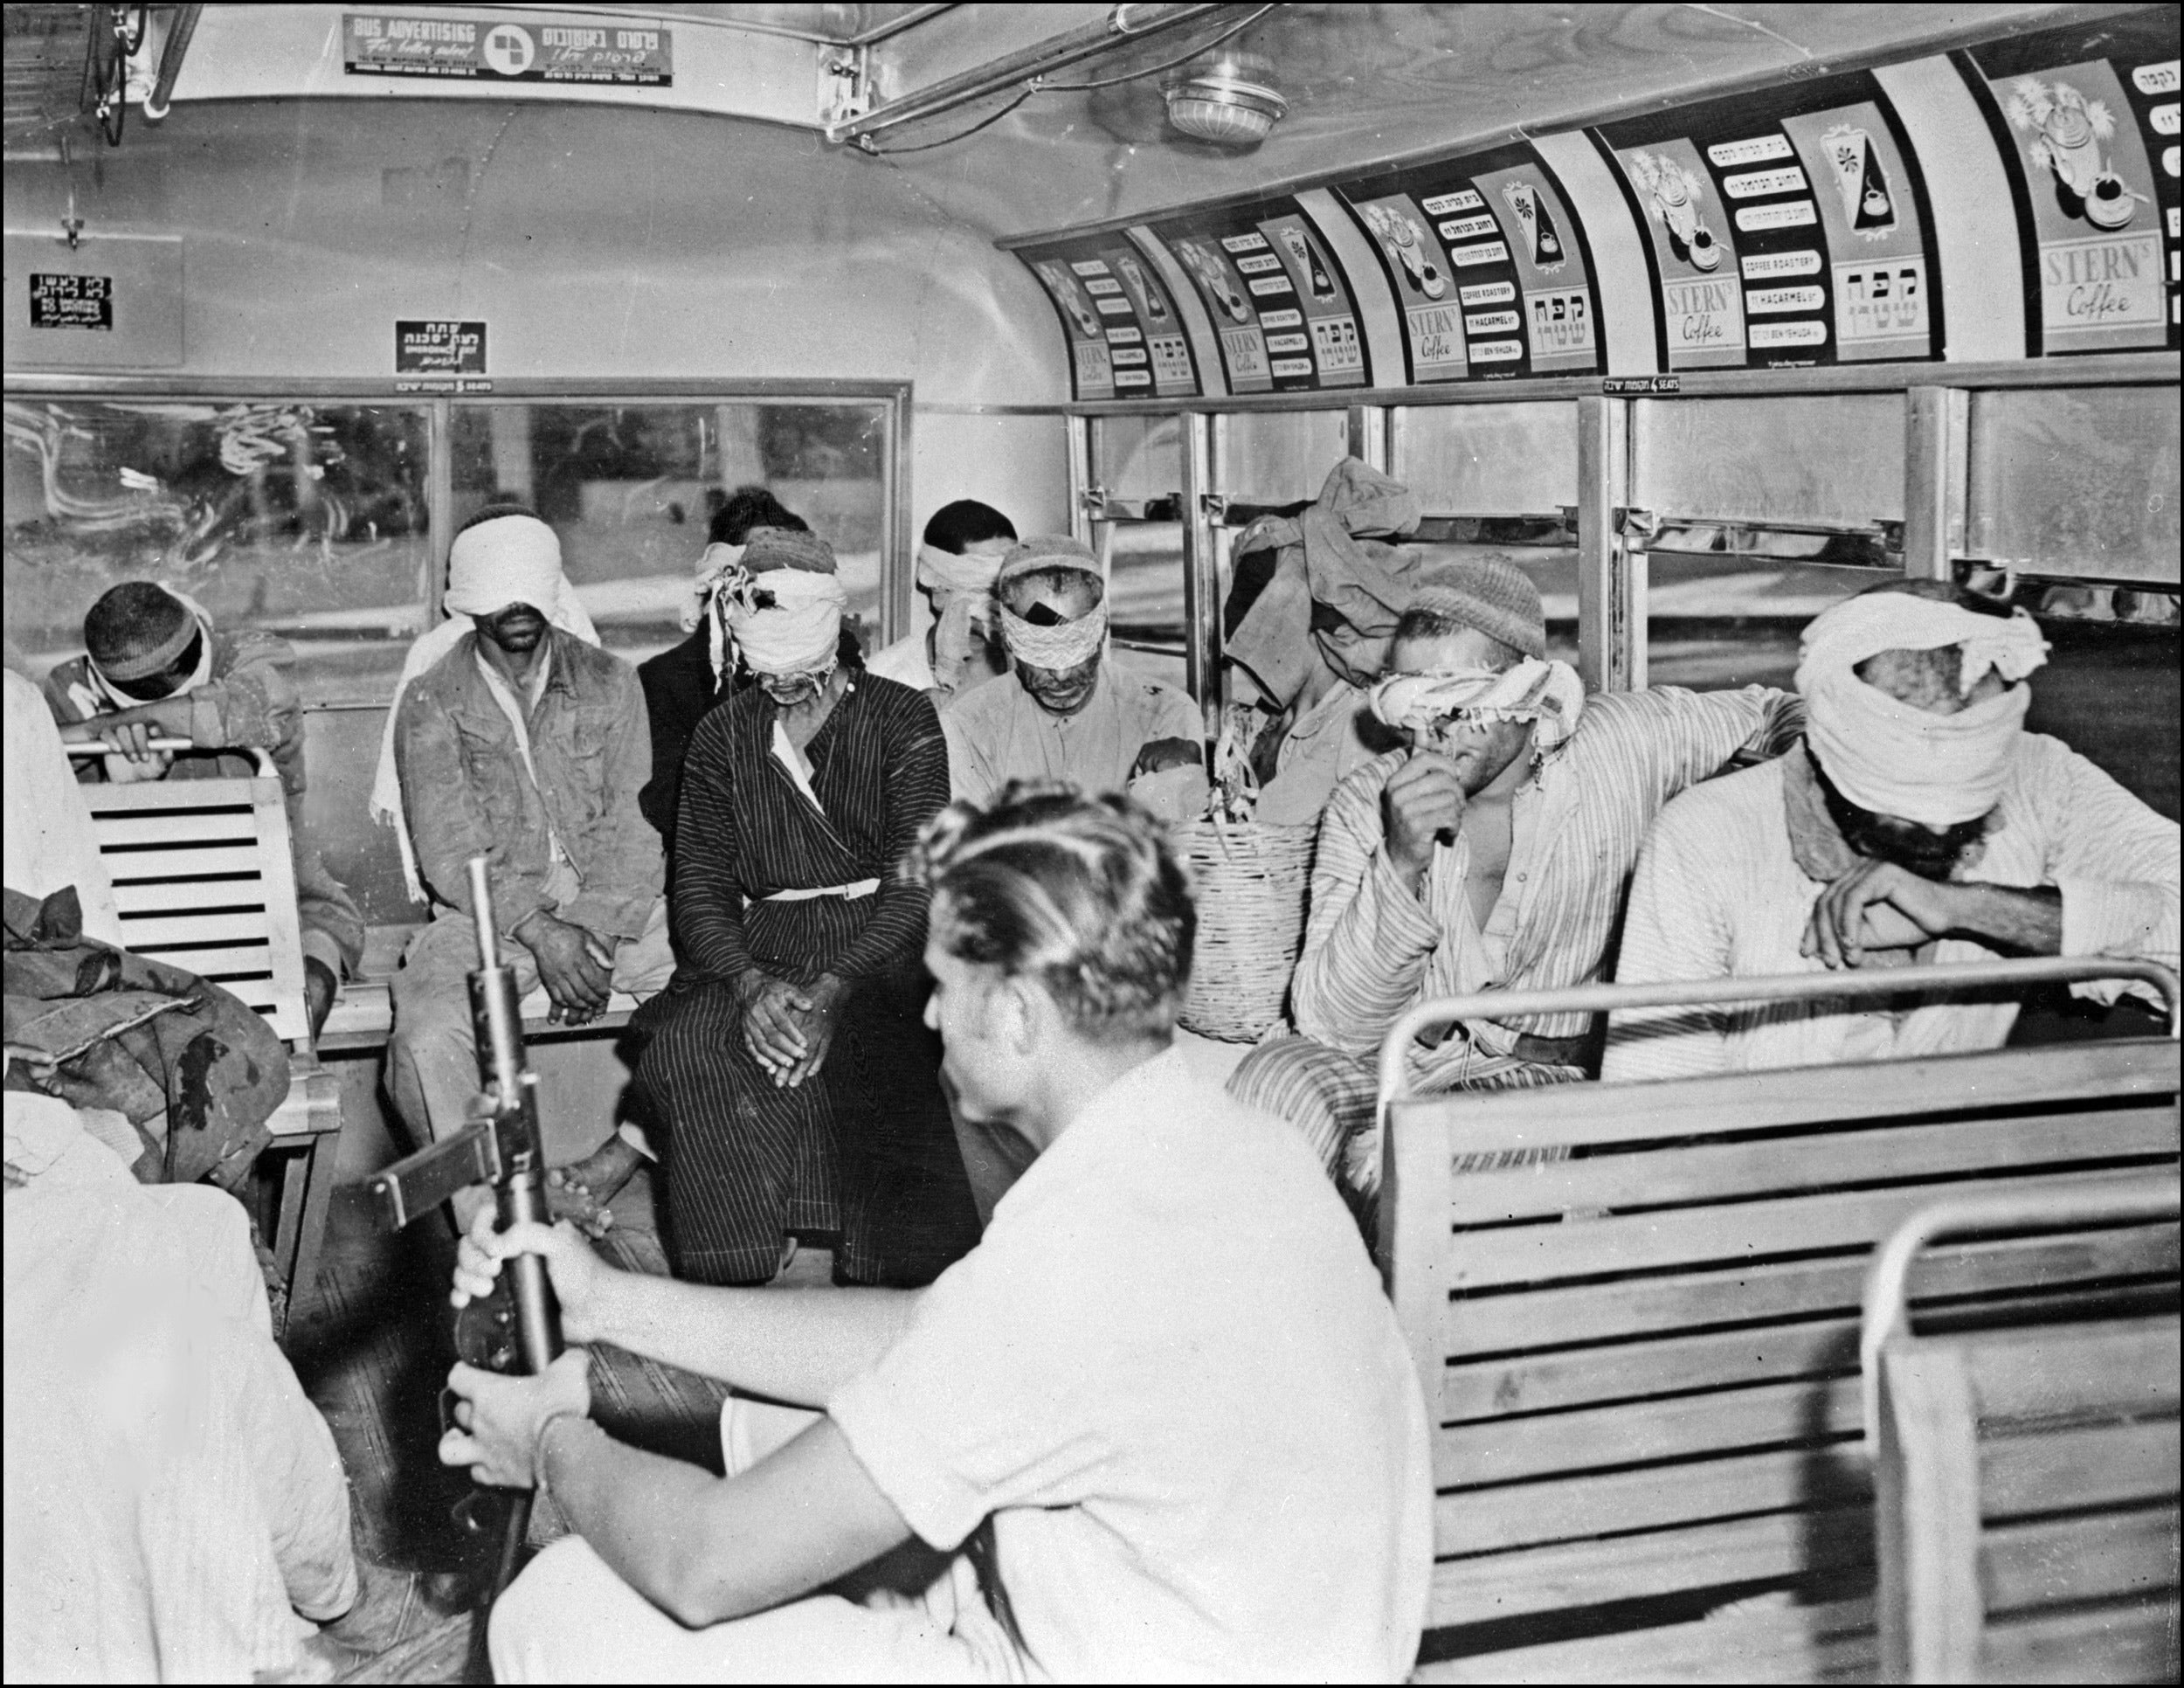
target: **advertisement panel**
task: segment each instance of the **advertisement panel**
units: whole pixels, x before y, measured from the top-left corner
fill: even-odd
[[[1019,252],[1053,301],[1070,347],[1075,396],[1079,401],[1148,397],[1193,397],[1200,391],[1194,360],[1175,304],[1159,276],[1124,234],[1117,232],[1047,244]]]
[[[2179,346],[2179,12],[2173,7],[1998,43],[1956,55],[1959,66],[1985,104],[2011,172],[2028,252],[2037,255],[2027,291],[2045,354]]]
[[[1333,189],[1373,244],[1400,308],[1411,382],[1420,384],[1536,374],[1589,372],[1601,366],[1598,313],[1580,232],[1551,171],[1526,148],[1506,148],[1488,155],[1418,167]]]
[[[1668,368],[1787,366],[1887,359],[1929,359],[1939,355],[1939,315],[1922,179],[1886,100],[1870,75],[1861,73],[1760,91],[1601,128],[1594,137],[1617,169],[1635,213],[1647,229],[1658,280]]]
[[[1237,393],[1317,390],[1367,385],[1371,375],[1347,276],[1295,199],[1283,197],[1155,223],[1152,231],[1190,277],[1213,322],[1231,391]]]

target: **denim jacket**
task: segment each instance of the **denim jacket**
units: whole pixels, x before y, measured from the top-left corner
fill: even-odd
[[[542,907],[612,941],[639,936],[665,882],[660,839],[638,808],[638,793],[651,774],[651,747],[644,696],[634,670],[623,661],[558,629],[549,629],[550,662],[546,687],[527,717],[536,784],[527,769],[514,730],[480,669],[475,633],[465,637],[404,691],[398,708],[394,749],[406,817],[422,877],[435,903],[472,913],[467,863],[475,854],[487,854],[496,919],[505,933]],[[549,889],[556,835],[579,886],[565,901]]]

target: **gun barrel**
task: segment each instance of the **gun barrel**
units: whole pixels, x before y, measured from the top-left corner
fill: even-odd
[[[499,967],[497,931],[488,875],[488,858],[482,854],[468,860],[467,869],[473,898],[473,920],[477,929],[482,969],[490,972]]]

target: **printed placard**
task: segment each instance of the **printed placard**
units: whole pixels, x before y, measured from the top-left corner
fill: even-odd
[[[1310,220],[1293,199],[1282,198],[1175,219],[1153,229],[1199,293],[1216,326],[1233,391],[1314,390],[1366,384],[1369,371],[1347,278]],[[1445,261],[1420,225],[1434,271],[1446,292]]]
[[[1424,382],[1597,369],[1600,361],[1592,284],[1579,229],[1554,176],[1528,146],[1510,146],[1478,156],[1420,166],[1358,187],[1335,190],[1372,241],[1402,308],[1412,380]]]
[[[1122,397],[1149,390],[1159,396],[1195,396],[1199,385],[1186,331],[1164,282],[1127,235],[1112,233],[1082,238],[1019,253],[1053,301],[1070,346],[1075,398],[1081,402]]]
[[[667,86],[673,85],[673,31],[655,22],[588,23],[372,11],[343,13],[343,71],[349,75],[413,76],[509,81]]]
[[[2031,221],[2027,236],[2038,250],[2035,299],[2043,352],[2070,353],[2179,345],[2176,133],[2178,14],[2174,8],[2158,8],[2094,24],[2078,24],[1973,49],[1958,59],[1969,80],[1991,102]]]
[[[103,274],[33,273],[28,277],[29,326],[35,329],[112,331],[114,325],[114,278]]]
[[[398,320],[395,324],[395,372],[403,375],[476,376],[487,374],[487,323],[483,321],[457,320]]]
[[[1777,365],[1939,355],[1928,307],[1931,265],[1912,165],[1884,96],[1870,73],[1855,72],[1602,126],[1596,137],[1622,167],[1635,208],[1648,224],[1660,276],[1666,355],[1670,368]],[[1858,276],[1856,287],[1846,285],[1844,266]]]

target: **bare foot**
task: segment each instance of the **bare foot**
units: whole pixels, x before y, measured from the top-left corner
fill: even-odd
[[[618,1133],[584,1159],[550,1170],[546,1177],[549,1208],[556,1218],[567,1218],[596,1240],[613,1226],[613,1216],[606,1205],[635,1172],[643,1157]]]

